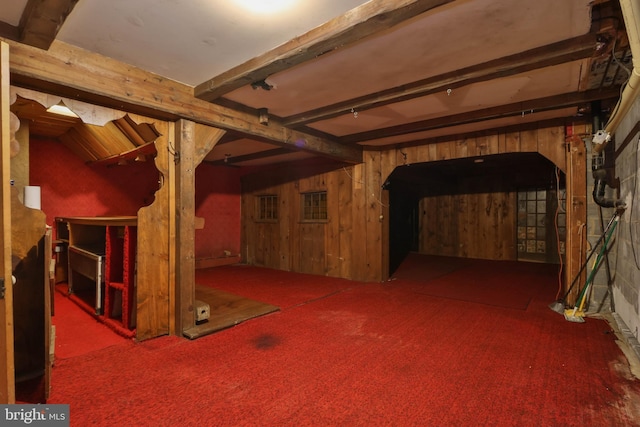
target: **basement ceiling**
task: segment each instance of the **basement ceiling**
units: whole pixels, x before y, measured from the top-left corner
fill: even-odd
[[[192,87],[195,98],[254,115],[256,124],[300,131],[340,145],[389,148],[511,128],[544,124],[568,125],[591,120],[591,114],[606,115],[614,104],[632,63],[618,1],[540,0],[531,3],[514,0],[461,0],[393,1],[297,0],[290,10],[272,15],[251,14],[233,1],[177,0],[61,0],[54,2],[14,0],[0,10],[0,36],[49,50],[67,44],[112,58]],[[231,130],[205,159],[216,164],[243,166],[285,162],[312,157],[316,154]],[[43,134],[62,130],[46,116],[45,125],[32,127]]]

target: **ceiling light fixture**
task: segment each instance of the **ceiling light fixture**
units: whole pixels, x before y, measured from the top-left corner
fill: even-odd
[[[78,118],[79,116],[77,115],[62,103],[61,103],[50,106],[46,111],[52,113],[69,117],[73,117]]]
[[[236,0],[236,4],[237,3],[246,9],[254,13],[267,14],[280,12],[289,7],[296,1],[294,0]]]

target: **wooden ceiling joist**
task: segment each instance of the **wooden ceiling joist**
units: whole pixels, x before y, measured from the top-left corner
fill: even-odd
[[[262,159],[275,156],[283,155],[291,153],[291,150],[284,148],[277,148],[275,149],[267,150],[249,154],[230,157],[220,160],[208,161],[209,164],[216,166],[232,166],[236,163],[245,162],[255,160]]]
[[[213,104],[193,97],[193,88],[100,55],[80,49],[56,40],[47,52],[19,43],[9,41],[11,52],[10,62],[12,82],[17,85],[24,85],[78,100],[167,120],[167,117],[181,118],[226,130],[230,130],[268,140],[274,144],[294,150],[300,150],[350,163],[360,163],[362,159],[362,147],[344,145],[332,140],[285,128],[275,121],[270,121],[269,126],[260,125],[257,117]]]
[[[197,98],[210,102],[238,88],[264,80],[271,75],[313,59],[326,53],[361,40],[380,31],[388,29],[406,20],[452,1],[453,0],[372,0],[334,19],[265,53],[204,82],[195,87],[194,93]]]
[[[570,93],[488,108],[442,117],[415,122],[343,136],[339,140],[345,144],[350,144],[401,135],[426,131],[508,117],[531,113],[578,106],[593,101],[605,99],[614,99],[619,96],[620,88],[613,87],[606,90],[595,90],[583,92]]]
[[[45,50],[49,48],[57,35],[64,22],[75,6],[78,0],[29,0],[25,7],[18,26],[17,27],[6,23],[1,23],[0,28],[0,37],[19,42]]]
[[[149,142],[126,152],[91,162],[94,165],[101,165],[110,166],[114,165],[127,164],[131,162],[142,161],[146,161],[148,158],[156,155],[156,148],[154,142]]]
[[[367,110],[432,94],[473,84],[514,75],[534,70],[591,57],[594,53],[596,48],[596,34],[587,34],[577,37],[484,63],[457,70],[386,90],[370,94],[313,110],[297,114],[283,119],[283,125],[291,127],[296,127],[314,122],[333,118],[347,113],[354,109],[360,112]]]

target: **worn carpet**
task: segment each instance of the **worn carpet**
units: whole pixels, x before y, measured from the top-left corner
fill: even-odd
[[[227,289],[284,307],[279,311],[195,340],[166,336],[140,343],[129,341],[55,363],[50,403],[70,403],[71,426],[175,426],[406,426],[430,425],[447,426],[640,426],[640,383],[632,374],[615,330],[604,320],[589,318],[582,324],[570,323],[546,306],[556,298],[556,272],[532,271],[518,273],[527,284],[530,300],[526,308],[478,303],[468,296],[469,291],[488,292],[484,287],[466,289],[466,299],[444,298],[416,292],[416,282],[401,278],[383,283],[362,283],[294,274],[247,267],[229,267]],[[535,280],[524,279],[525,274],[535,275]]]

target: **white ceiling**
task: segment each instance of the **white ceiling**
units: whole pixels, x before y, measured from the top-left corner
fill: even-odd
[[[543,120],[583,120],[584,105],[589,105],[594,91],[609,89],[608,103],[626,77],[609,57],[614,47],[618,49],[619,62],[630,63],[629,49],[619,44],[625,40],[623,20],[609,16],[617,12],[618,0],[456,0],[410,17],[405,21],[353,42],[331,46],[327,51],[304,62],[268,73],[265,81],[274,87],[267,91],[245,83],[211,101],[252,114],[264,108],[275,123],[346,145],[386,146],[528,124]],[[198,96],[198,88],[224,73],[240,69],[249,61],[266,57],[276,46],[303,50],[290,40],[339,20],[355,28],[370,11],[434,4],[428,0],[296,0],[289,11],[268,15],[250,13],[232,0],[79,0],[61,27],[55,39],[115,59],[195,88],[194,96]],[[282,160],[282,155],[258,160],[253,154],[272,150],[279,145],[252,139],[250,135],[239,135],[214,148],[207,160],[244,156],[246,165]],[[0,0],[0,21],[16,26],[28,0]],[[559,44],[565,43],[564,51],[588,51],[571,57],[568,53],[550,65],[538,65],[538,58],[552,57]],[[591,91],[585,102],[564,103],[564,98],[578,98]],[[387,13],[380,12],[374,19],[384,23]],[[315,119],[300,123],[295,120],[309,116]],[[297,154],[289,159],[298,159],[310,153]],[[279,56],[272,56],[272,62],[283,62]],[[604,69],[610,77],[604,86]]]
[[[288,10],[272,14],[252,13],[233,0],[81,0],[75,7],[58,34],[58,39],[65,42],[158,74],[165,77],[193,86],[263,53],[332,19],[365,2],[361,0],[296,0]]]

